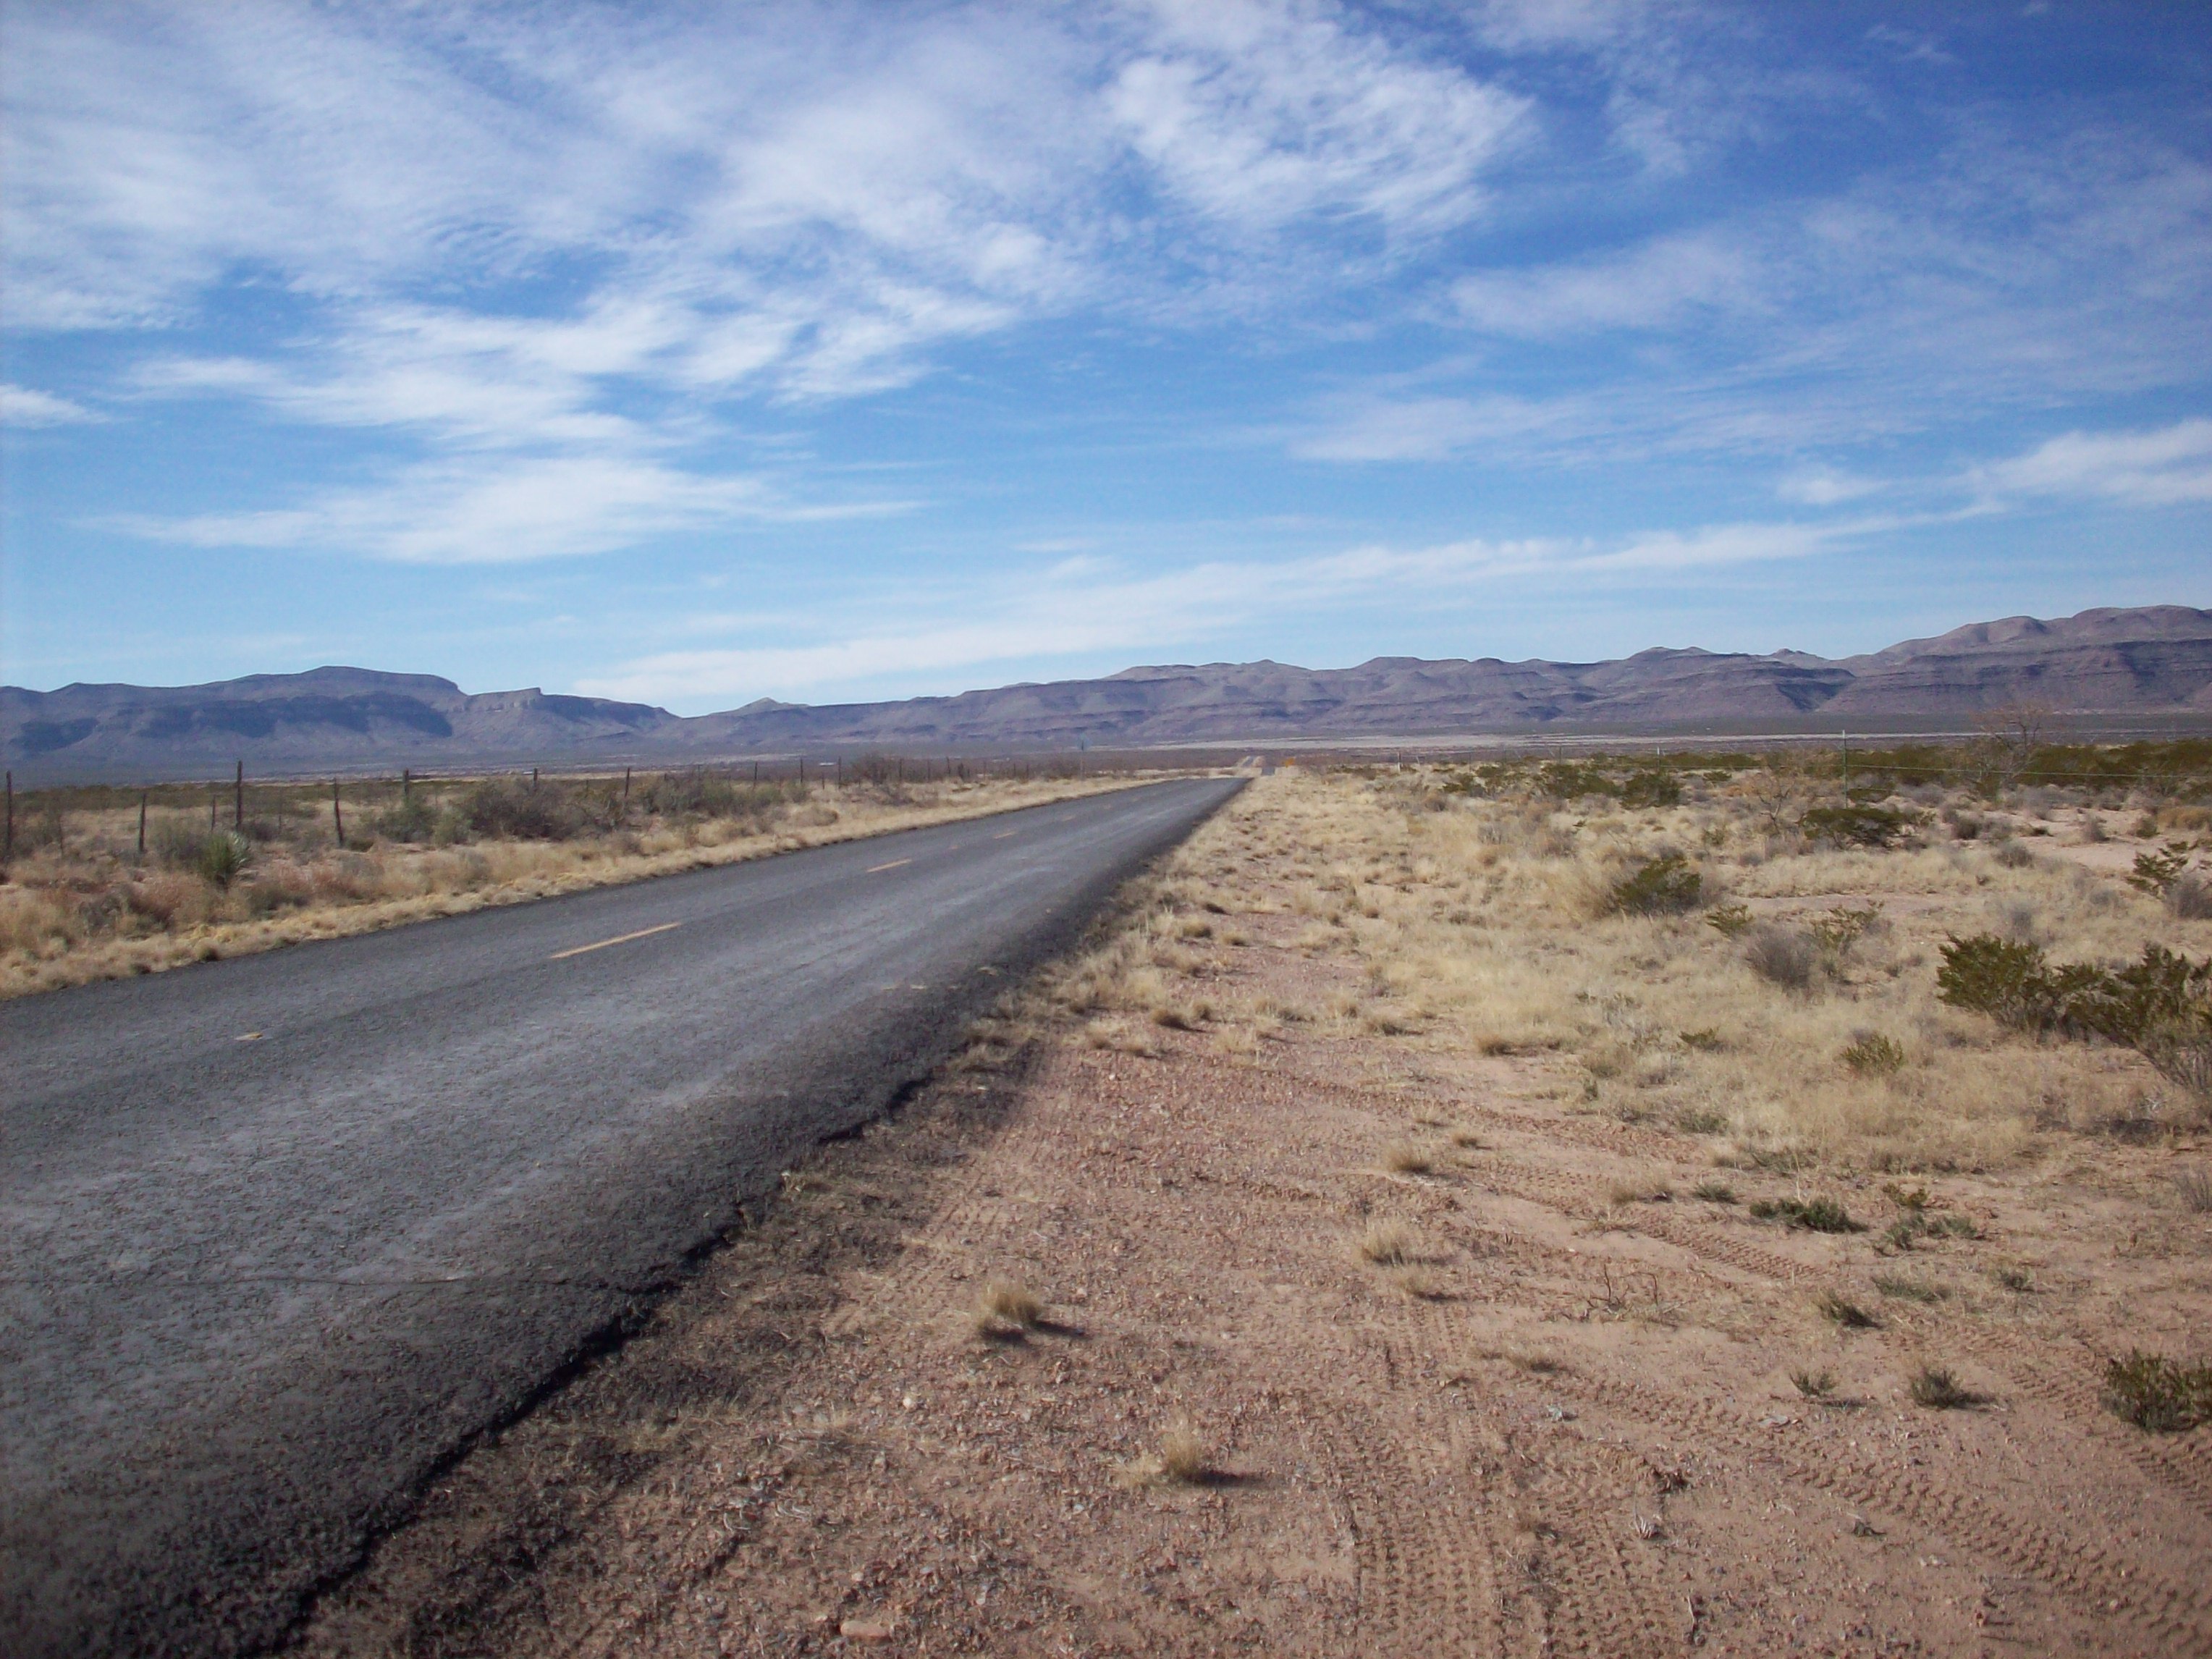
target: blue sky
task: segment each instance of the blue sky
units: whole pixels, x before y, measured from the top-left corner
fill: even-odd
[[[1261,655],[1322,667],[1383,655],[1595,658],[1661,644],[1848,653],[1991,616],[2212,599],[2212,10],[2194,4],[1708,5],[1630,0],[1411,3],[365,5],[1,1],[0,677],[40,688],[82,679],[174,684],[339,662],[715,709],[766,696],[823,702]]]

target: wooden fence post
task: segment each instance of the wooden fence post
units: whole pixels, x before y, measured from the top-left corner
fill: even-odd
[[[344,845],[344,837],[340,793],[340,781],[334,776],[332,795],[334,832],[337,847],[342,850]]]
[[[12,860],[14,832],[14,808],[12,772],[9,769],[5,776],[5,817],[4,842],[0,843],[0,864]]]
[[[147,842],[149,792],[142,790],[141,805],[138,820],[137,844],[137,857],[143,864],[146,853]]]
[[[243,831],[243,766],[241,759],[235,763],[234,781],[234,830]]]

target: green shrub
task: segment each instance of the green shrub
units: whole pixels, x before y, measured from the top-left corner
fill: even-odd
[[[1864,1225],[1854,1220],[1839,1201],[1821,1196],[1808,1201],[1788,1199],[1753,1201],[1748,1211],[1756,1218],[1781,1220],[1787,1225],[1824,1233],[1854,1233],[1866,1231]]]
[[[1854,804],[1842,806],[1810,808],[1802,815],[1798,826],[1801,832],[1811,839],[1839,846],[1853,846],[1885,849],[1893,847],[1918,823],[1918,816],[1892,809]]]
[[[2147,1431],[2185,1431],[2212,1419],[2212,1364],[2188,1364],[2137,1349],[2127,1357],[2107,1361],[2103,1398],[2109,1410]]]
[[[2148,945],[2138,961],[2118,970],[2083,963],[2051,967],[2038,947],[1985,934],[1948,941],[1936,979],[1939,998],[1954,1006],[1986,1013],[2011,1027],[2081,1038],[2094,1036],[2138,1050],[2170,1079],[2198,1092],[2212,1092],[2212,958],[2197,962],[2160,945]]]
[[[1608,896],[1609,908],[1627,914],[1652,915],[1678,912],[1695,908],[1702,894],[1703,878],[1681,854],[1668,854],[1647,861],[1635,872],[1613,884]]]
[[[1829,957],[1839,959],[1882,920],[1879,905],[1870,904],[1858,909],[1839,905],[1807,925],[1807,931]]]
[[[216,887],[227,890],[246,867],[251,858],[251,848],[243,836],[228,831],[213,834],[204,839],[193,865],[200,875]]]
[[[2154,896],[2163,897],[2188,867],[2188,848],[2180,843],[2169,843],[2164,851],[2138,853],[2134,860],[2133,872],[2127,878],[2129,884]]]
[[[1823,1289],[1813,1297],[1813,1307],[1821,1316],[1845,1329],[1863,1329],[1877,1328],[1879,1322],[1852,1300],[1831,1289]]]
[[[2051,984],[2041,949],[2033,945],[1988,933],[1962,939],[1954,936],[1942,947],[1942,963],[1936,975],[1939,1000],[1957,1007],[1989,1015],[2002,1024],[2017,1027],[2036,1027],[2047,1021]]]
[[[1669,771],[1645,770],[1634,774],[1621,789],[1620,799],[1626,807],[1671,807],[1681,804],[1682,793],[1680,780]]]
[[[428,800],[420,794],[410,794],[398,804],[373,817],[369,825],[376,835],[392,842],[422,842],[433,839],[440,815]]]
[[[1859,1034],[1842,1052],[1841,1060],[1847,1068],[1861,1075],[1893,1073],[1903,1068],[1906,1057],[1901,1047],[1887,1036],[1871,1033]]]
[[[1717,908],[1708,912],[1705,921],[1725,938],[1734,939],[1753,927],[1755,917],[1747,906],[1738,903]]]
[[[1982,1397],[1966,1389],[1948,1367],[1922,1365],[1909,1382],[1909,1394],[1915,1403],[1929,1409],[1960,1409],[1982,1403]]]
[[[551,781],[532,782],[516,779],[494,779],[472,786],[457,804],[459,816],[471,835],[507,839],[565,840],[611,826],[614,816],[606,801],[582,789]]]

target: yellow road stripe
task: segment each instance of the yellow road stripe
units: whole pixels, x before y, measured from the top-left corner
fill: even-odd
[[[671,922],[584,945],[553,953],[547,960],[560,960],[672,930],[684,925],[680,922]]]
[[[867,868],[863,873],[875,873],[899,867],[911,863],[913,860],[909,858],[895,860]]]

